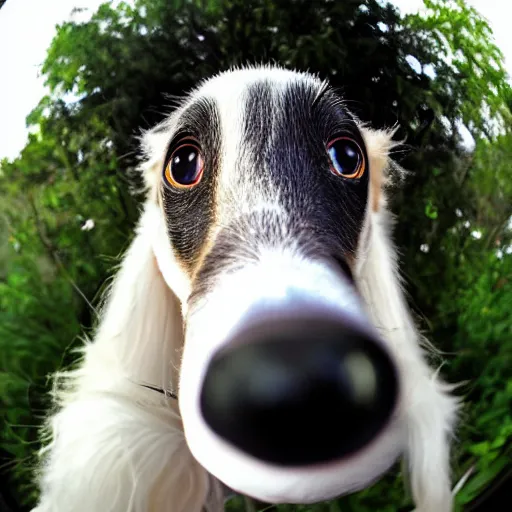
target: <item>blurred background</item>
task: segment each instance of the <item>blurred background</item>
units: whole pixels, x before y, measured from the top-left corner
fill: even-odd
[[[406,141],[392,156],[410,172],[403,186],[395,191],[391,207],[397,218],[395,236],[409,300],[424,334],[440,348],[443,356],[432,360],[446,380],[461,384],[457,392],[465,400],[453,453],[457,511],[491,511],[504,509],[494,501],[510,487],[512,451],[512,183],[512,93],[503,52],[512,50],[512,39],[507,39],[512,8],[507,1],[419,0],[390,2],[373,0],[137,0],[126,2],[0,0],[0,353],[0,512],[29,511],[37,495],[31,480],[41,422],[48,406],[49,374],[75,363],[75,349],[94,326],[96,304],[130,240],[141,198],[136,195],[139,133],[161,120],[170,109],[170,96],[182,95],[201,79],[235,64],[270,62],[317,73],[343,91],[353,112],[377,128],[398,125],[397,138]],[[317,506],[279,506],[266,510],[343,512],[410,511],[412,502],[399,464],[377,484],[359,493]],[[259,505],[237,497],[226,505],[231,512],[263,510]]]

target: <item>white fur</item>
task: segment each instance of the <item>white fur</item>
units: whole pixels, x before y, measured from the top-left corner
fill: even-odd
[[[277,469],[241,455],[197,422],[197,386],[208,358],[254,297],[239,296],[239,313],[228,323],[206,321],[222,306],[216,299],[204,309],[201,323],[194,322],[184,342],[182,328],[183,318],[199,317],[199,311],[187,312],[184,306],[191,290],[191,282],[175,258],[166,235],[163,214],[157,202],[162,160],[178,112],[160,126],[163,131],[145,136],[147,200],[134,241],[124,259],[112,289],[93,342],[84,347],[83,360],[77,370],[62,377],[56,400],[57,407],[48,423],[51,441],[44,449],[41,470],[41,499],[36,512],[100,511],[117,512],[216,512],[223,510],[221,484],[194,459],[189,448],[213,472],[242,491],[277,501],[326,499],[368,484],[389,467],[398,453],[404,451],[408,459],[413,493],[418,512],[450,512],[449,437],[453,427],[456,403],[425,362],[419,343],[419,336],[403,298],[387,225],[384,190],[376,198],[377,209],[370,209],[365,224],[366,242],[356,263],[356,279],[362,291],[365,305],[335,296],[348,290],[340,278],[327,268],[287,256],[281,263],[273,256],[268,261],[282,269],[286,258],[296,263],[296,269],[278,274],[281,287],[295,286],[331,305],[338,303],[355,318],[368,314],[399,368],[402,391],[399,407],[390,425],[375,442],[356,457],[338,464],[292,471]],[[279,87],[291,80],[315,78],[273,68],[243,70],[222,74],[200,86],[192,95],[208,94],[219,102],[224,135],[222,165],[225,170],[231,167],[243,142],[240,137],[241,97],[251,80],[265,76]],[[390,139],[365,129],[365,137],[372,166],[384,176]],[[145,383],[176,391],[181,378],[180,406],[187,423],[184,434],[178,403],[138,384]],[[244,208],[279,208],[278,202],[263,206],[257,190]],[[253,283],[266,266],[262,264],[238,276]],[[213,343],[201,354],[200,341]],[[227,214],[227,207],[220,206],[219,217]],[[223,291],[233,290],[226,279]],[[263,291],[270,294],[270,285]]]
[[[408,430],[406,455],[408,460],[413,494],[418,512],[451,512],[452,500],[450,488],[449,443],[454,424],[458,402],[448,394],[449,387],[442,384],[424,361],[419,336],[405,302],[399,283],[395,260],[395,255],[389,240],[387,215],[385,211],[371,214],[371,228],[370,239],[364,265],[359,278],[362,294],[368,306],[373,323],[387,341],[398,365],[403,385],[403,406]]]
[[[182,346],[182,323],[179,303],[163,279],[156,262],[152,246],[155,222],[161,214],[155,205],[148,203],[137,232],[115,282],[94,342],[84,347],[84,359],[79,369],[67,376],[66,390],[60,393],[59,400],[62,407],[51,419],[52,441],[45,449],[46,459],[42,471],[41,487],[42,497],[36,512],[92,511],[129,512],[169,511],[176,512],[201,512],[205,506],[212,512],[222,508],[223,499],[220,486],[199,465],[192,457],[185,442],[177,403],[139,385],[143,383],[176,389],[179,362]]]

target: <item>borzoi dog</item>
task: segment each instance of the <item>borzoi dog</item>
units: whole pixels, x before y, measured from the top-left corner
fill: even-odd
[[[166,120],[143,136],[144,172],[147,194],[137,231],[106,300],[94,339],[84,347],[83,359],[76,370],[59,376],[54,409],[48,423],[51,438],[44,449],[40,473],[41,496],[36,512],[216,512],[223,509],[225,487],[269,503],[314,503],[370,486],[402,456],[407,463],[411,490],[418,512],[451,512],[449,449],[458,402],[427,363],[419,335],[405,301],[390,238],[390,220],[385,202],[391,176],[391,132],[373,130],[355,118],[337,92],[316,77],[275,67],[258,67],[227,71],[206,81],[190,94]]]

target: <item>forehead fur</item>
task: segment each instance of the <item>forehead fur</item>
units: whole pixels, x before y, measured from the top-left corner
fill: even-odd
[[[206,95],[214,98],[220,103],[231,103],[243,94],[249,87],[255,83],[264,81],[272,84],[276,91],[284,90],[292,83],[300,82],[311,87],[321,89],[323,82],[315,76],[308,73],[290,70],[278,67],[264,66],[262,67],[251,67],[231,70],[223,72],[205,81],[194,91],[193,95]]]
[[[234,149],[239,146],[242,134],[240,128],[243,124],[246,95],[254,84],[264,82],[272,85],[273,94],[285,93],[292,84],[300,84],[311,90],[316,90],[319,94],[327,88],[328,84],[312,74],[296,71],[274,66],[253,66],[242,68],[236,68],[222,72],[202,82],[184,98],[178,107],[171,115],[158,125],[144,134],[142,138],[142,148],[144,159],[142,166],[147,187],[151,198],[156,200],[167,147],[172,136],[177,122],[186,110],[201,98],[208,98],[215,101],[218,109],[223,137],[230,137],[230,147]],[[389,153],[395,144],[392,140],[393,130],[373,130],[362,123],[358,123],[367,149],[371,171],[370,198],[372,209],[376,212],[384,198],[382,190],[388,181],[388,172],[390,167]],[[230,159],[236,158],[236,150],[224,155],[224,165],[230,167]]]

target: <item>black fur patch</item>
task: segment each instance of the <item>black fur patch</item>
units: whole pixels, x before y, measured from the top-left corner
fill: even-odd
[[[351,277],[348,262],[355,253],[361,232],[368,199],[369,175],[368,158],[361,133],[341,100],[332,90],[307,82],[293,82],[284,90],[276,90],[270,81],[262,80],[248,87],[244,111],[243,146],[234,175],[240,190],[238,200],[251,204],[250,189],[266,192],[269,202],[279,196],[279,205],[287,213],[285,218],[272,211],[259,211],[231,223],[229,219],[217,237],[214,246],[205,259],[194,284],[191,302],[203,295],[223,269],[236,266],[249,258],[257,258],[257,247],[281,247],[292,246],[311,258],[328,258],[339,264],[341,269]],[[326,146],[332,139],[343,136],[353,138],[362,148],[366,162],[366,171],[360,179],[346,179],[332,174]]]
[[[166,217],[168,234],[173,248],[179,259],[191,272],[207,239],[209,231],[214,221],[215,203],[216,178],[220,150],[221,132],[218,111],[215,101],[206,98],[202,98],[193,103],[180,117],[174,136],[169,145],[165,161],[163,172],[170,156],[184,138],[194,138],[198,142],[201,149],[205,166],[203,176],[198,185],[190,189],[174,189],[170,187],[162,187],[163,203]]]

